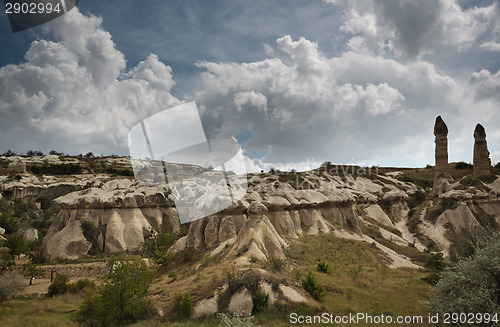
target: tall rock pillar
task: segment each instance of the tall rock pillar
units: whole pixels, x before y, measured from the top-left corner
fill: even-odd
[[[447,126],[440,115],[436,119],[434,128],[435,142],[435,175],[434,179],[436,183],[438,178],[450,178],[448,171],[448,163],[447,140],[448,130]]]
[[[474,168],[473,175],[476,176],[487,176],[491,174],[490,169],[491,165],[491,161],[489,157],[490,154],[487,148],[486,134],[484,128],[481,124],[477,124],[474,133],[474,137],[475,141],[474,146],[474,151],[473,164]]]

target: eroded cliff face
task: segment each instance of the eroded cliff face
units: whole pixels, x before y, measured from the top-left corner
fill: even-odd
[[[475,180],[472,187],[466,177],[460,181],[443,184],[436,195],[428,197],[424,204],[410,210],[408,203],[417,194],[428,194],[429,190],[420,189],[412,183],[403,182],[395,178],[400,173],[340,174],[317,170],[303,173],[257,174],[248,176],[248,192],[244,197],[225,210],[190,223],[188,233],[171,248],[170,252],[179,252],[186,248],[193,248],[218,254],[222,248],[230,248],[229,254],[235,258],[284,258],[284,250],[288,244],[303,235],[317,235],[321,233],[334,233],[338,236],[373,243],[391,259],[394,267],[412,265],[407,258],[399,256],[382,244],[384,240],[402,246],[413,246],[422,251],[433,241],[443,253],[448,254],[454,237],[466,231],[468,237],[478,238],[486,233],[485,218],[500,223],[500,179],[490,179],[488,183]],[[138,185],[132,178],[110,179],[108,175],[84,175],[69,177],[65,181],[51,177],[39,177],[24,175],[21,180],[2,183],[2,192],[15,198],[54,198],[53,202],[62,209],[45,237],[41,251],[41,258],[48,261],[58,258],[79,258],[96,249],[110,254],[125,251],[139,251],[145,239],[155,233],[161,225],[166,223],[176,232],[180,226],[171,191],[167,186],[161,187]],[[209,193],[204,198],[204,204],[211,202]],[[443,202],[452,204],[441,208]]]
[[[333,176],[315,173],[302,173],[299,180],[308,182],[308,189],[296,189],[297,181],[284,182],[280,176],[268,174],[250,177],[248,192],[243,199],[221,212],[190,223],[188,234],[177,242],[170,251],[180,251],[187,247],[214,250],[223,245],[230,245],[232,254],[238,257],[284,258],[283,249],[287,247],[288,242],[305,234],[315,235],[344,229],[362,236],[363,208],[372,206],[379,201],[399,203],[418,190],[414,184],[400,182],[394,179],[385,184],[373,177]],[[151,235],[163,223],[169,224],[174,231],[179,229],[179,222],[170,190],[166,187],[151,187],[141,186],[128,179],[118,179],[99,184],[99,187],[93,187],[61,196],[53,201],[62,208],[57,218],[53,223],[42,244],[41,256],[45,261],[57,258],[75,258],[85,256],[93,247],[108,253],[114,253],[126,250],[135,251],[139,250],[145,238]],[[395,204],[394,211],[402,210]],[[381,194],[383,188],[391,190]]]

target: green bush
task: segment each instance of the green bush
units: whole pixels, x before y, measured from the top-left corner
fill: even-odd
[[[432,273],[422,278],[422,280],[428,283],[433,286],[437,285],[441,277],[439,273]]]
[[[69,291],[73,293],[81,292],[86,290],[95,289],[96,287],[95,283],[93,280],[87,279],[81,279],[73,283],[69,283],[68,286],[68,291]]]
[[[10,233],[14,232],[18,230],[18,225],[16,220],[12,217],[10,213],[6,212],[4,212],[0,214],[0,227],[4,228],[6,232],[6,233]]]
[[[452,312],[489,313],[493,314],[500,311],[500,298],[499,294],[500,284],[500,233],[496,233],[491,237],[484,241],[479,242],[474,255],[449,266],[441,275],[441,278],[434,289],[429,306],[432,310],[439,313]],[[492,325],[494,324],[483,324],[480,326]]]
[[[176,279],[175,278],[177,277],[177,273],[175,271],[171,271],[168,273],[168,277]]]
[[[192,316],[194,312],[194,302],[192,298],[188,293],[183,293],[185,294],[177,294],[175,298],[175,310],[179,316],[184,318],[188,318]]]
[[[446,263],[443,257],[443,253],[432,253],[427,259],[425,265],[426,269],[427,268],[438,270],[442,270],[446,267]]]
[[[285,260],[273,258],[268,261],[268,263],[269,269],[273,272],[279,272],[283,271],[285,264]]]
[[[4,274],[0,276],[0,302],[8,299],[12,296],[20,292],[25,286],[25,282],[20,274],[12,271],[9,271],[4,273]]]
[[[267,307],[269,298],[269,294],[264,291],[259,287],[258,288],[254,295],[253,293],[252,299],[253,301],[253,308],[252,313],[256,313],[261,311]]]
[[[473,167],[473,165],[462,161],[455,164],[455,169],[462,170],[468,169],[472,169]]]
[[[410,210],[415,208],[419,205],[425,202],[427,195],[425,192],[417,192],[413,194],[406,200],[406,201]]]
[[[34,166],[30,167],[30,171],[34,174],[39,175],[69,175],[80,174],[83,169],[79,164],[56,164],[52,165]]]
[[[302,285],[305,290],[315,299],[319,301],[320,300],[322,299],[324,290],[323,286],[317,284],[317,282],[316,275],[310,271],[302,281]]]
[[[11,236],[7,236],[7,240],[5,244],[5,248],[6,246],[9,250],[9,254],[13,257],[18,256],[23,253],[26,252],[26,244],[22,237],[21,237],[17,235],[13,235]]]
[[[326,261],[322,261],[321,259],[317,259],[318,262],[317,267],[317,271],[320,272],[324,273],[328,273],[329,269],[329,267]]]
[[[68,287],[69,280],[68,276],[64,274],[59,274],[58,276],[57,274],[53,281],[50,285],[48,291],[48,295],[50,296],[54,296],[63,294],[68,290],[69,286]]]
[[[82,303],[77,313],[77,320],[81,323],[88,325],[99,326],[122,325],[145,319],[151,316],[154,311],[151,302],[147,297],[147,292],[152,281],[152,275],[143,260],[135,260],[137,261],[127,262],[122,261],[118,263],[106,282],[100,288],[99,292],[95,296],[86,298]]]
[[[221,313],[217,313],[216,315],[221,321],[220,326],[223,327],[253,327],[254,325],[252,321],[254,317],[250,315],[245,316],[239,312],[238,312],[231,314]]]

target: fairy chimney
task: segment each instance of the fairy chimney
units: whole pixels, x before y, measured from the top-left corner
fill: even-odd
[[[487,176],[491,174],[490,169],[491,165],[491,161],[489,157],[490,154],[487,148],[486,134],[484,128],[481,124],[477,124],[474,133],[474,137],[475,141],[474,145],[473,166],[474,166],[473,175],[476,176]]]
[[[447,178],[449,177],[448,168],[448,163],[447,140],[448,130],[447,126],[440,115],[436,119],[434,128],[435,142],[435,180],[442,177]]]

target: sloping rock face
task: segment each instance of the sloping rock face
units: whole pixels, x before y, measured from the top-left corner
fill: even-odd
[[[137,187],[132,192],[130,180],[115,180],[104,184],[101,188],[93,188],[71,193],[54,200],[62,209],[51,226],[42,244],[40,255],[43,260],[48,261],[58,258],[67,258],[72,259],[85,256],[92,247],[107,253],[115,253],[127,250],[138,251],[141,247],[145,238],[153,234],[153,226],[159,226],[163,223],[169,224],[174,231],[178,231],[180,227],[179,220],[168,189],[152,187]]]
[[[476,176],[489,176],[491,173],[490,169],[491,165],[491,161],[489,157],[490,154],[487,147],[486,134],[484,127],[480,124],[477,124],[474,133],[474,137],[475,141],[474,146],[474,151],[473,164],[474,168],[473,175]]]
[[[362,237],[364,225],[380,231],[382,237],[401,245],[413,245],[421,250],[425,249],[425,240],[421,242],[408,229],[408,208],[405,201],[416,192],[421,191],[414,184],[400,181],[389,175],[354,176],[348,175],[338,176],[319,171],[284,176],[264,174],[249,177],[248,192],[244,198],[225,210],[190,223],[187,235],[176,242],[170,251],[179,252],[186,248],[193,248],[220,254],[221,248],[230,248],[229,255],[240,258],[285,259],[284,251],[289,242],[303,235],[317,235],[323,233],[334,233],[349,230],[362,241],[373,242],[370,237]],[[61,196],[53,201],[62,209],[45,237],[41,250],[41,257],[48,261],[57,258],[75,258],[84,256],[94,248],[109,254],[124,251],[138,251],[146,238],[154,233],[154,229],[164,223],[169,224],[175,232],[181,227],[170,189],[166,187],[142,186],[129,179],[115,179],[107,181],[100,181],[93,186]],[[480,225],[474,223],[474,212],[462,209],[448,213],[433,224],[422,222],[423,233],[442,247],[445,252],[449,246],[446,236],[448,226],[456,223],[457,229],[467,228],[478,238],[483,232]],[[491,201],[498,198],[500,182],[482,186],[492,189],[490,193],[473,188],[459,189],[460,183],[448,183],[447,192],[441,193],[436,201],[447,198],[468,203],[474,201]],[[500,210],[494,206],[484,206],[486,212],[496,212]],[[291,178],[297,178],[308,189],[296,189],[298,183]],[[453,220],[455,213],[459,218]]]

